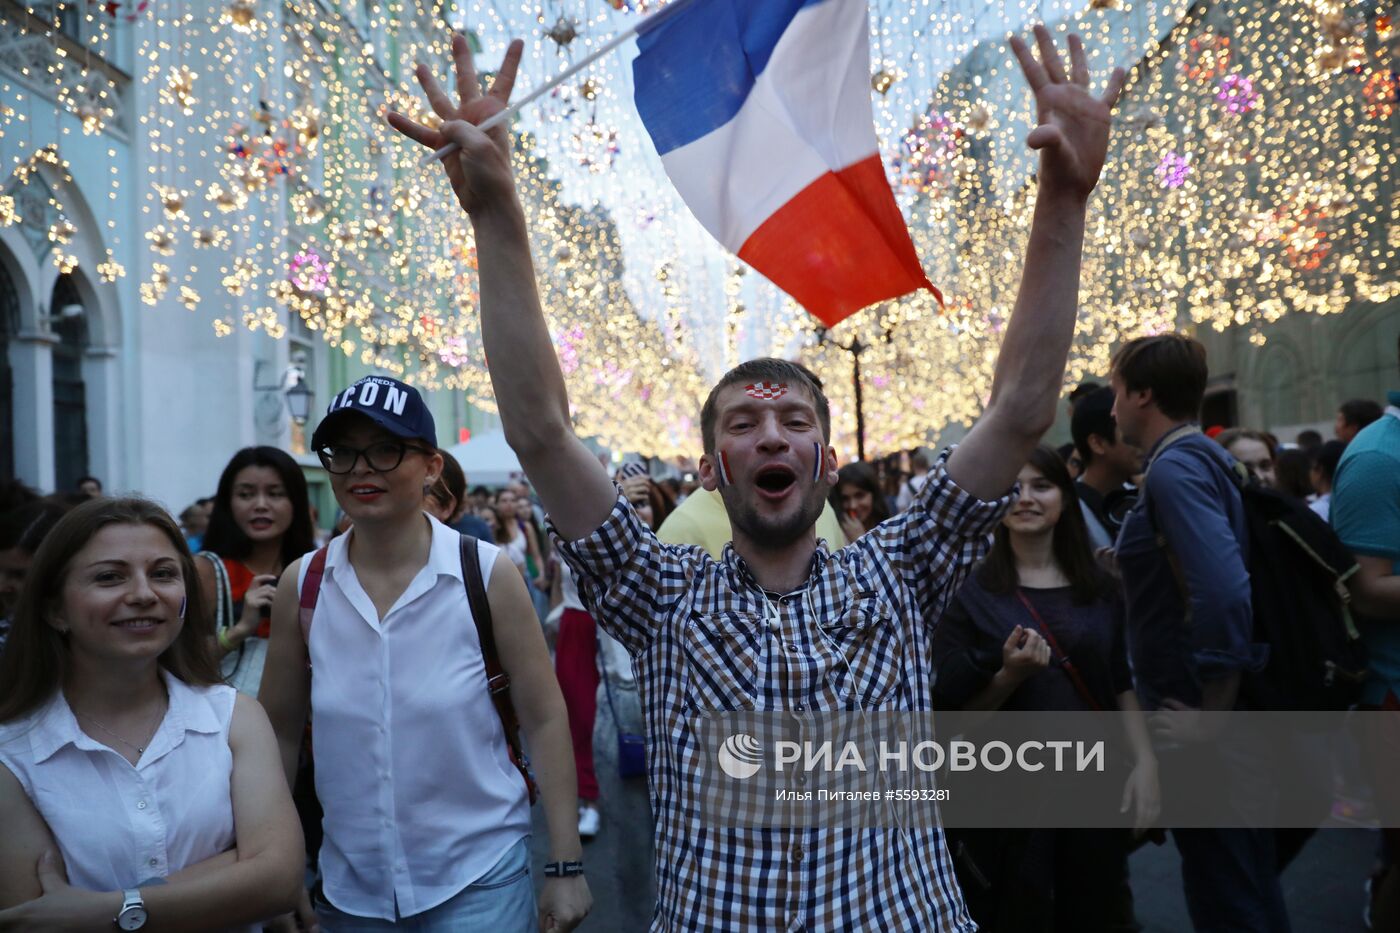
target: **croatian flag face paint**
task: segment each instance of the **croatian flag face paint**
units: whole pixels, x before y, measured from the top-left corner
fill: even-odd
[[[716,461],[718,466],[720,487],[733,485],[732,473],[730,469],[726,452],[721,451],[717,454]]]
[[[765,400],[776,400],[787,394],[789,388],[786,383],[777,383],[761,382],[745,386],[745,393],[753,398]]]
[[[814,442],[814,451],[815,452],[813,482],[820,483],[824,469],[824,455],[822,446],[819,442]]]

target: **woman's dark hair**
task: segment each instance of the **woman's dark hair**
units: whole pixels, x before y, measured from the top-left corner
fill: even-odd
[[[871,513],[866,521],[867,531],[891,517],[888,502],[883,492],[875,470],[870,463],[858,461],[841,466],[838,472],[838,483],[832,488],[829,498],[833,508],[838,515],[843,514],[840,492],[842,485],[851,485],[872,495]]]
[[[316,547],[311,521],[307,483],[299,465],[285,451],[269,446],[245,447],[233,456],[221,475],[202,546],[204,550],[212,552],[223,558],[242,560],[251,555],[252,543],[237,525],[232,512],[231,501],[234,481],[240,472],[249,467],[269,467],[278,474],[291,505],[291,523],[282,537],[280,560],[284,568]]]
[[[1346,447],[1344,442],[1337,440],[1331,440],[1324,443],[1319,447],[1313,464],[1318,470],[1326,483],[1330,486],[1333,481],[1337,467]]]
[[[675,501],[666,487],[648,478],[648,500],[652,510],[653,520],[653,528],[658,529],[675,508]]]
[[[0,515],[0,551],[16,548],[30,556],[36,552],[43,539],[59,520],[71,507],[63,502],[51,498],[38,500],[21,507]]]
[[[1113,592],[1113,579],[1100,566],[1092,551],[1077,492],[1066,465],[1054,449],[1041,445],[1031,451],[1028,463],[1059,489],[1062,497],[1061,515],[1053,530],[1052,549],[1057,565],[1070,581],[1075,603],[1087,604],[1103,598]],[[994,531],[992,548],[979,570],[979,580],[985,590],[999,594],[1009,594],[1020,585],[1009,529],[1003,522]]]
[[[515,540],[516,536],[525,534],[513,518],[509,523],[504,518],[498,507],[494,505],[484,507],[495,516],[497,527],[495,534],[498,544],[504,544]],[[508,526],[514,532],[508,534],[506,530]]]
[[[162,507],[143,498],[94,499],[69,511],[55,525],[38,548],[19,599],[4,652],[0,656],[0,723],[20,718],[46,702],[64,682],[70,653],[67,640],[48,622],[59,605],[71,561],[101,529],[114,524],[149,525],[163,533],[176,552],[185,586],[185,623],[175,641],[158,659],[160,666],[185,683],[198,687],[222,683],[222,676],[211,650],[211,633],[197,622],[207,618],[199,581],[188,546],[178,526]]]
[[[438,453],[443,459],[443,469],[439,477],[431,486],[428,493],[439,505],[446,507],[450,500],[458,512],[466,506],[467,492],[467,483],[465,474],[455,457],[446,451],[438,448]]]
[[[1275,459],[1275,489],[1297,499],[1307,499],[1313,492],[1310,476],[1311,468],[1311,460],[1305,451],[1293,448],[1287,448],[1279,451]]]

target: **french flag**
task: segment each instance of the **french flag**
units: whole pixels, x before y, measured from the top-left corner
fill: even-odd
[[[633,67],[638,111],[676,188],[702,225],[722,244],[785,291],[829,327],[869,305],[927,287],[942,302],[923,270],[881,165],[872,112],[866,0],[693,0],[673,13],[641,28]]]

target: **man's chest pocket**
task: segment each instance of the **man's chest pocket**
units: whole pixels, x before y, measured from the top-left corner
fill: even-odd
[[[687,667],[687,701],[693,709],[726,711],[751,710],[755,708],[754,698],[758,695],[758,638],[759,620],[753,615],[705,613],[692,613],[684,638],[684,650]]]
[[[836,617],[821,624],[820,630],[825,649],[831,654],[827,683],[838,708],[867,711],[877,709],[898,698],[897,686],[900,680],[903,648],[896,607],[876,593],[868,592],[855,596]]]

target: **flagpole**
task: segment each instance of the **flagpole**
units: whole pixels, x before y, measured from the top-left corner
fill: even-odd
[[[513,104],[477,125],[479,129],[486,131],[507,121],[523,108],[538,99],[615,49],[644,29],[652,27],[695,0],[674,0],[670,4],[631,25],[581,61],[570,67]],[[420,166],[426,166],[458,150],[458,143],[452,142],[429,155],[421,161]]]

